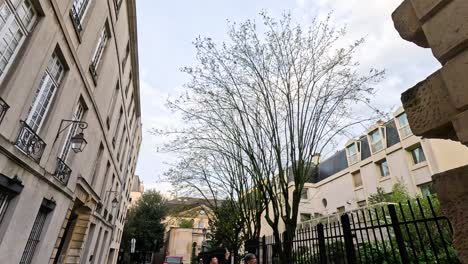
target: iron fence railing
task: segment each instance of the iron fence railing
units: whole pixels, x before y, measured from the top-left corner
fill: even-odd
[[[21,125],[20,131],[16,140],[16,146],[32,159],[38,163],[39,163],[43,153],[46,146],[46,143],[37,135],[33,129],[29,127],[25,121],[20,121]]]
[[[452,228],[447,218],[438,214],[439,209],[429,197],[428,199],[411,200],[405,203],[383,205],[379,207],[368,208],[343,214],[334,222],[319,223],[314,226],[306,226],[297,230],[293,239],[288,241],[286,234],[282,235],[278,242],[273,236],[267,237],[262,237],[256,247],[244,246],[248,251],[256,253],[260,264],[273,264],[280,263],[279,253],[283,250],[278,250],[289,244],[291,251],[291,263],[299,264],[320,263],[352,264],[357,263],[460,263],[451,244],[452,238]]]
[[[57,165],[56,170],[54,176],[57,180],[59,180],[62,184],[67,185],[72,171],[70,167],[60,158],[57,158]]]

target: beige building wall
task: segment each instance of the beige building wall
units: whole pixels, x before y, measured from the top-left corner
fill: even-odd
[[[306,183],[307,198],[300,200],[298,223],[302,222],[300,214],[310,215],[311,218],[325,216],[337,213],[339,209],[347,211],[366,206],[369,196],[376,193],[379,186],[386,192],[391,192],[394,184],[400,181],[404,183],[411,196],[423,195],[421,188],[431,182],[432,175],[436,173],[468,164],[468,148],[455,141],[434,139],[423,139],[411,134],[407,136],[403,134],[398,120],[394,119],[398,131],[400,142],[371,154],[368,158],[361,160],[330,176],[316,183]],[[425,156],[426,161],[415,164],[411,152],[416,146],[421,146]],[[382,177],[378,163],[385,159],[387,161],[390,174]],[[272,230],[263,217],[261,235],[272,235]],[[356,186],[353,179],[353,174],[358,172],[361,174],[362,185]],[[370,133],[383,125],[370,127],[366,133]],[[401,108],[395,112],[395,118],[405,111]],[[350,163],[350,155],[347,149],[347,162]],[[284,230],[284,223],[279,223],[280,230]],[[355,140],[350,140],[346,146],[352,144]]]
[[[0,74],[0,97],[9,107],[0,107],[0,112],[5,114],[0,126],[0,202],[9,205],[0,211],[0,263],[19,263],[22,258],[25,263],[52,263],[56,260],[68,263],[115,263],[130,195],[130,186],[135,170],[141,139],[135,0],[99,0],[77,1],[87,3],[79,23],[72,19],[75,0],[31,0],[11,1],[0,1],[0,7],[10,12],[19,14],[17,10],[30,10],[32,21],[10,17],[19,24],[18,45],[13,45],[11,57]],[[83,132],[87,145],[83,152],[76,153],[71,150],[62,165],[58,160],[65,145],[69,140],[68,131],[64,126],[71,123],[61,121],[74,119],[79,104],[85,109],[79,120],[86,122],[88,126]],[[38,99],[43,95],[47,95],[43,80],[54,53],[64,68],[61,80],[57,83],[47,103]],[[37,109],[37,102],[42,102],[46,107],[39,129],[27,129],[21,121],[26,121],[31,127],[31,109]],[[98,65],[94,75],[91,70],[100,43],[104,43]],[[101,42],[100,37],[105,27],[108,37],[107,42]],[[3,41],[9,38],[5,35],[0,35]],[[123,117],[118,121],[120,108]],[[117,203],[113,208],[112,203],[115,197]],[[19,2],[20,6],[13,6],[13,2]]]
[[[166,253],[172,256],[179,256],[183,257],[183,263],[190,263],[193,250],[193,243],[196,243],[195,248],[195,255],[198,255],[202,248],[204,239],[203,229],[205,229],[208,234],[209,232],[209,219],[208,215],[210,211],[206,206],[198,206],[196,207],[179,213],[175,215],[168,216],[163,222],[165,225],[165,229]],[[187,220],[193,220],[193,228],[183,228],[178,225],[182,219]]]
[[[144,191],[144,185],[142,181],[140,181],[139,176],[135,175],[134,180],[133,178],[132,185],[130,191],[130,206],[134,206],[138,201],[141,197]]]

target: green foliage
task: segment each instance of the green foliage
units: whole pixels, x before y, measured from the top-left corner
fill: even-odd
[[[142,196],[134,207],[130,208],[127,215],[127,220],[123,232],[121,247],[124,251],[130,251],[130,242],[132,238],[136,238],[136,250],[142,252],[140,251],[154,252],[159,250],[163,246],[164,226],[161,222],[166,215],[167,211],[166,202],[159,192],[153,191],[147,191]]]
[[[180,228],[193,228],[194,226],[194,221],[193,219],[189,219],[183,218],[181,219],[180,219],[178,224]]]
[[[406,201],[411,199],[410,195],[409,195],[405,184],[401,179],[397,181],[392,188],[392,192],[390,193],[385,193],[384,189],[380,187],[377,188],[377,193],[370,195],[368,200],[370,204],[374,204],[386,202],[393,203],[407,202]]]
[[[241,223],[240,211],[237,210],[236,202],[227,200],[222,202],[221,206],[215,209],[214,210],[214,215],[216,216],[211,219],[210,227],[211,231],[211,238],[218,243],[223,242],[226,247],[232,249],[238,249],[240,245],[243,240],[242,234],[242,230],[246,223]]]
[[[440,263],[459,263],[452,245],[452,233],[448,220],[444,219],[435,220],[435,218],[443,215],[441,211],[440,204],[437,196],[433,196],[428,199],[424,199],[420,197],[414,198],[410,197],[405,185],[402,181],[398,181],[393,187],[391,193],[385,193],[382,188],[377,188],[377,192],[369,197],[369,204],[385,203],[396,203],[396,211],[399,222],[407,222],[407,224],[400,224],[405,245],[412,263],[436,263],[437,259],[434,253],[436,253]],[[363,244],[359,247],[359,254],[374,260],[372,263],[400,263],[398,248],[396,242],[393,238],[382,243],[383,242],[370,242]],[[380,210],[373,211],[371,210],[367,212],[372,214],[374,218],[384,219],[385,215],[388,216],[388,212],[385,213]],[[422,222],[414,222],[413,219],[431,219],[430,221]],[[397,259],[393,255],[391,249],[392,245],[396,253]]]

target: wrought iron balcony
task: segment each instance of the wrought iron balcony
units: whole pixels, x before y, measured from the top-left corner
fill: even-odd
[[[0,123],[2,122],[5,115],[7,111],[10,107],[1,97],[0,100]]]
[[[70,11],[70,15],[71,17],[75,28],[78,33],[81,33],[83,29],[81,22],[81,19],[79,14],[74,5],[73,5]]]
[[[72,171],[70,167],[60,158],[57,158],[57,166],[56,171],[54,175],[56,179],[66,186],[67,185]]]
[[[32,159],[38,163],[39,163],[43,153],[46,146],[46,143],[37,135],[33,129],[28,126],[26,122],[21,120],[20,122],[22,126],[16,140],[16,146]]]

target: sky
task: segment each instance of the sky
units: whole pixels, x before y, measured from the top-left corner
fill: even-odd
[[[391,14],[402,1],[398,0],[137,0],[137,7],[140,71],[140,81],[143,133],[143,139],[136,172],[143,181],[146,189],[156,189],[167,195],[172,191],[171,185],[163,181],[162,176],[178,159],[174,154],[157,152],[157,148],[167,140],[153,135],[149,132],[152,128],[163,129],[174,128],[181,125],[179,118],[168,110],[165,105],[167,99],[182,93],[184,84],[188,81],[188,76],[180,71],[181,67],[195,65],[195,50],[192,43],[197,36],[211,37],[218,42],[227,40],[227,21],[241,22],[247,19],[260,20],[258,13],[264,10],[274,17],[279,17],[284,11],[292,13],[294,21],[306,27],[315,16],[323,17],[332,12],[332,21],[338,28],[346,25],[349,41],[365,37],[366,41],[357,55],[363,67],[372,67],[386,70],[386,78],[376,86],[377,92],[372,104],[383,109],[396,109],[400,104],[400,94],[439,68],[440,64],[433,58],[430,50],[421,48],[400,38],[393,25]]]

